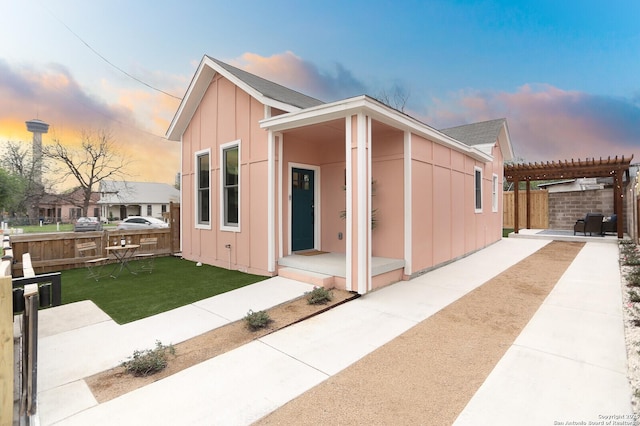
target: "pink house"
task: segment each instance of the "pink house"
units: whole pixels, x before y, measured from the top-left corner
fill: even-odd
[[[396,281],[408,279],[494,243],[502,238],[502,200],[503,162],[513,157],[506,120],[500,119],[442,130],[437,130],[370,97],[363,95],[326,104],[205,55],[167,132],[167,138],[182,143],[181,222],[182,254],[186,259],[267,276],[280,275],[306,280],[312,283],[364,293]]]

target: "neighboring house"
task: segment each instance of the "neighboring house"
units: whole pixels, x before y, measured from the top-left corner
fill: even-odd
[[[502,119],[439,131],[368,96],[359,96],[327,104],[205,56],[202,60],[168,130],[167,139],[182,142],[181,198],[182,254],[188,260],[265,275],[291,275],[291,266],[317,263],[308,270],[335,276],[334,286],[362,294],[389,283],[413,277],[496,242],[502,238],[502,201],[503,161],[513,157],[506,120]],[[297,256],[311,250],[331,253],[312,256]]]
[[[77,189],[65,194],[46,194],[39,200],[39,208],[40,220],[46,223],[68,223],[75,222],[76,219],[83,216],[99,216],[100,209],[98,205],[98,200],[100,196],[97,192],[92,193],[88,210],[86,214],[82,212],[84,201],[84,194],[82,189]]]
[[[572,179],[542,183],[536,185],[540,188],[548,190],[549,193],[582,191],[591,190],[604,189],[605,185],[610,186],[614,183],[611,178],[580,178],[578,179]]]
[[[171,185],[162,183],[114,181],[101,181],[99,187],[100,199],[98,203],[100,207],[101,217],[110,220],[121,220],[129,216],[150,216],[165,220],[169,210],[169,204],[172,202],[179,203],[180,191]]]

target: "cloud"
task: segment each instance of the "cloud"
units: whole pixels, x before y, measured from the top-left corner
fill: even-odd
[[[44,145],[58,139],[69,146],[78,145],[81,131],[109,130],[118,146],[121,154],[131,161],[132,167],[128,172],[132,180],[154,181],[172,183],[179,168],[179,144],[167,141],[162,137],[179,101],[156,92],[139,89],[116,89],[103,82],[102,86],[94,89],[101,93],[110,91],[117,93],[117,101],[110,104],[101,100],[81,87],[67,68],[57,64],[50,64],[38,67],[27,65],[13,66],[0,58],[0,97],[8,102],[0,102],[0,143],[10,140],[30,143],[31,135],[26,129],[25,120],[38,118],[50,124],[49,133],[43,137]],[[182,87],[184,83],[178,77],[174,81],[175,87]]]
[[[564,90],[545,84],[529,84],[521,87],[515,92],[497,92],[463,91],[453,94],[447,99],[435,99],[424,119],[437,128],[441,128],[502,117],[507,118],[515,154],[527,162],[608,157],[634,155],[635,160],[640,160],[640,103],[637,97],[623,98],[589,94],[582,92]]]
[[[240,58],[229,61],[230,64],[261,77],[327,102],[346,98],[367,93],[367,86],[340,63],[336,63],[333,71],[321,71],[316,65],[297,56],[293,52],[288,51],[283,53],[265,57],[252,53],[245,53]]]

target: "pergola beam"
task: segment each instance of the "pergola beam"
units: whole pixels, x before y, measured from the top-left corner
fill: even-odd
[[[622,174],[624,172],[629,182],[629,167],[634,155],[629,158],[617,157],[597,160],[593,158],[582,160],[567,160],[555,162],[519,164],[513,164],[505,165],[504,172],[505,179],[509,182],[514,182],[514,205],[515,233],[519,232],[519,200],[518,190],[519,182],[523,181],[527,183],[526,192],[526,217],[527,229],[530,229],[530,181],[537,180],[573,179],[592,177],[614,177],[614,213],[618,214],[617,229],[618,238],[623,238],[623,225],[624,221],[622,179]]]

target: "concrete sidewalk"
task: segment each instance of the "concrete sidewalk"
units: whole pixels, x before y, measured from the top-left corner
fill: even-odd
[[[118,325],[89,305],[70,323],[63,320],[40,335],[39,417],[42,424],[86,425],[139,424],[250,424],[358,360],[547,244],[550,240],[505,239],[479,252],[410,281],[394,284],[326,312],[103,404],[98,405],[82,378],[116,365],[140,347],[152,346],[156,339],[175,343],[244,316],[248,309],[264,309],[300,295],[311,288],[307,285],[278,277],[160,315],[122,326]],[[555,421],[580,420],[598,420],[598,415],[631,414],[630,399],[631,393],[626,377],[626,362],[617,245],[588,242],[531,321],[459,417],[456,424],[551,424]],[[277,296],[286,300],[262,300],[275,294],[277,289],[285,288]]]
[[[604,424],[613,419],[632,422],[631,390],[627,377],[627,357],[622,307],[621,282],[617,244],[588,242],[584,247],[520,335],[506,353],[457,419],[456,425],[501,424],[538,425],[581,424]]]

